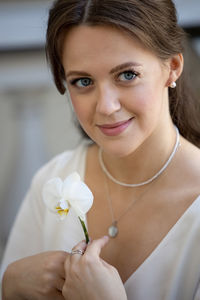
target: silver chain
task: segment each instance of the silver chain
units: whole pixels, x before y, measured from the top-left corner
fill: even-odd
[[[167,161],[157,174],[156,173],[153,177],[146,181],[138,184],[127,184],[119,181],[112,177],[112,176],[107,170],[103,162],[102,155],[102,150],[99,151],[99,161],[105,175],[106,175],[114,182],[120,185],[128,187],[136,187],[144,185],[151,182],[157,178],[167,167],[171,161],[175,154],[180,144],[180,137],[178,129],[175,126],[176,132],[176,142],[172,152],[170,156]],[[116,219],[115,218],[113,209],[112,205],[112,201],[110,198],[110,194],[108,184],[105,176],[104,179],[105,186],[106,192],[106,197],[108,202],[112,220],[112,224],[109,226],[108,231],[108,235],[113,238],[115,238],[118,234],[119,230],[118,225],[118,223],[123,216],[129,211],[135,202],[135,201],[132,200],[129,204],[125,211]],[[137,200],[138,202],[139,198],[141,200],[144,195],[149,191],[152,186],[151,184],[147,189],[141,193]]]
[[[122,182],[116,179],[110,174],[105,165],[103,161],[102,152],[102,148],[99,148],[99,162],[101,167],[103,171],[107,176],[107,177],[115,183],[122,186],[129,187],[139,187],[150,183],[163,173],[166,168],[167,168],[174,156],[180,144],[180,136],[178,128],[175,125],[176,135],[176,141],[173,150],[165,164],[163,166],[154,176],[143,182],[134,184],[130,184]]]

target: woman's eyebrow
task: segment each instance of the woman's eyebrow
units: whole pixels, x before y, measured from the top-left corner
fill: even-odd
[[[92,76],[88,73],[83,71],[70,71],[66,73],[66,78],[70,76],[75,76],[73,75],[78,76]]]
[[[123,69],[130,67],[137,67],[142,66],[141,64],[134,62],[128,62],[121,64],[117,66],[112,69],[111,70],[109,73],[112,74],[117,72]],[[92,76],[88,73],[80,70],[81,71],[78,71],[73,70],[66,73],[66,78],[70,76]]]
[[[138,67],[140,66],[141,68],[142,64],[134,62],[127,62],[125,63],[124,63],[115,67],[112,69],[111,68],[110,74],[112,74],[118,72],[123,69],[130,67]]]

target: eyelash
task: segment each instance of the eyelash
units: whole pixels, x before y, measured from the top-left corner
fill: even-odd
[[[134,74],[134,78],[130,79],[131,80],[127,80],[125,81],[129,82],[135,79],[139,74],[139,73],[135,71],[130,69],[131,70],[126,70],[117,75],[117,79],[118,78],[122,75],[126,73],[132,73],[133,76]]]
[[[88,79],[92,81],[89,77],[80,77],[82,78],[77,78],[70,81],[70,84],[74,86],[76,85],[76,84],[79,80]]]
[[[121,81],[124,82],[132,82],[138,75],[139,77],[139,73],[131,69],[130,70],[126,70],[122,72],[121,72],[115,77],[119,78],[122,75],[126,73],[132,73],[134,76],[134,78],[129,80]],[[70,84],[74,86],[76,85],[76,84],[79,80],[88,79],[92,82],[92,80],[88,77],[79,77],[81,78],[77,78],[70,81]],[[86,89],[89,86],[91,85],[89,85],[87,86],[85,86]],[[76,86],[79,88],[84,88],[84,87],[80,87]]]

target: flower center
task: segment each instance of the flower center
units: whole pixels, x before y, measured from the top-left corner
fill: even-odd
[[[63,209],[59,206],[56,207],[57,213],[61,216],[63,216],[64,214],[66,217],[69,211],[69,209]]]

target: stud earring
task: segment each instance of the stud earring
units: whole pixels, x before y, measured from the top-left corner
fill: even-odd
[[[176,82],[173,81],[170,86],[171,88],[175,88],[176,86]]]

